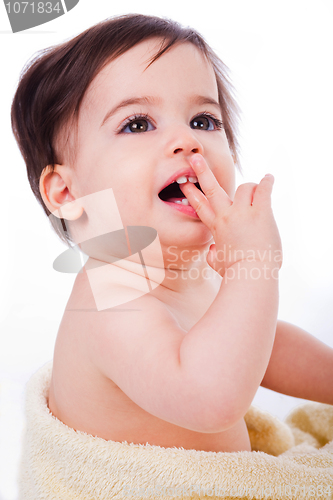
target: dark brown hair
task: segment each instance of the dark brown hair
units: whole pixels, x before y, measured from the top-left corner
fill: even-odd
[[[224,127],[231,151],[236,165],[240,168],[238,151],[237,128],[239,109],[233,97],[233,89],[228,77],[228,69],[208,45],[200,34],[190,28],[185,28],[176,22],[168,19],[137,14],[131,14],[108,19],[88,29],[74,38],[61,44],[42,50],[23,68],[18,87],[13,100],[11,114],[13,131],[26,164],[28,177],[33,192],[47,215],[51,213],[44,204],[39,189],[39,182],[42,171],[49,164],[53,170],[55,163],[61,164],[63,154],[69,153],[69,131],[72,125],[77,125],[80,106],[87,89],[94,78],[104,66],[139,43],[153,37],[161,38],[161,48],[152,60],[151,64],[176,43],[190,42],[198,48],[212,65],[216,76]],[[51,223],[60,238],[67,244],[71,237],[63,232],[64,221],[50,216]],[[67,130],[67,139],[60,148],[59,139]]]

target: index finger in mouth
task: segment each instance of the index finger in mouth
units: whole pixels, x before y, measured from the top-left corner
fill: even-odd
[[[223,210],[232,205],[232,201],[228,195],[218,182],[216,178],[202,155],[198,153],[195,153],[190,160],[190,163],[194,170],[198,179],[201,188],[204,194],[209,201],[212,207],[216,211]]]

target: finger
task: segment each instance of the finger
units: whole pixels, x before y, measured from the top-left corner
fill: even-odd
[[[253,201],[254,192],[255,192],[257,185],[258,184],[252,183],[245,183],[240,185],[237,189],[234,197],[233,204],[234,206],[243,207],[251,205]]]
[[[194,170],[198,179],[201,188],[216,214],[220,213],[230,206],[232,202],[228,195],[220,185],[201,154],[197,153],[192,156],[190,163]]]
[[[190,204],[194,209],[199,217],[206,226],[211,229],[215,214],[209,202],[205,196],[194,184],[190,182],[186,182],[179,185],[181,190],[188,200]]]
[[[253,198],[253,206],[260,208],[264,208],[271,207],[271,197],[274,181],[274,177],[270,174],[266,174],[264,178],[260,182],[256,188]]]

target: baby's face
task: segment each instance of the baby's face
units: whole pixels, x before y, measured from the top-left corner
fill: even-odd
[[[163,201],[158,195],[171,178],[178,177],[187,170],[191,170],[189,159],[197,152],[201,153],[220,184],[232,199],[235,187],[235,169],[224,130],[216,126],[217,120],[223,120],[218,104],[218,90],[213,69],[196,47],[189,43],[174,46],[147,68],[150,60],[160,48],[160,40],[152,39],[136,46],[106,66],[93,81],[83,100],[79,118],[78,152],[71,185],[73,195],[77,198],[109,188],[113,190],[123,225],[141,225],[153,227],[157,230],[163,248],[176,244],[182,247],[207,245],[213,239],[210,231],[195,214],[179,210],[180,204]]]

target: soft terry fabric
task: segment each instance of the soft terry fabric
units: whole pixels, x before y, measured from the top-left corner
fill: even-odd
[[[333,406],[314,403],[305,404],[292,412],[285,423],[265,412],[251,406],[245,417],[250,436],[253,451],[228,453],[165,448],[148,444],[142,445],[114,442],[95,437],[68,427],[51,414],[47,405],[47,397],[53,362],[49,362],[36,372],[28,382],[26,392],[26,421],[19,484],[20,491],[19,500],[107,500],[124,498],[143,499],[153,498],[166,499],[176,498],[273,499],[333,499]]]

